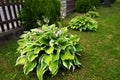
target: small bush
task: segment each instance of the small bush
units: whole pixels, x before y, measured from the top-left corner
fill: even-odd
[[[23,3],[23,7],[19,15],[19,18],[23,21],[22,24],[22,26],[26,29],[24,30],[28,30],[39,26],[35,23],[37,23],[37,20],[40,20],[41,22],[42,23],[46,23],[44,22],[44,18],[50,19],[49,20],[49,24],[57,23],[58,19],[59,21],[60,13],[61,4],[60,0],[25,0],[24,5]]]
[[[69,27],[73,29],[77,29],[81,31],[86,30],[96,31],[97,29],[98,24],[97,21],[96,21],[93,19],[89,17],[85,16],[78,16],[74,18],[69,22],[68,28]]]
[[[98,17],[99,17],[99,14],[97,12],[93,11],[90,11],[86,13],[86,16],[89,17],[93,18]]]
[[[94,10],[95,7],[99,6],[100,2],[99,0],[93,0],[95,1],[89,0],[77,0],[76,3],[76,7],[75,5],[76,11],[84,13],[88,12],[90,10]]]
[[[63,28],[59,30],[56,27],[55,29],[55,25],[48,26],[44,25],[43,27],[42,25],[42,30],[34,29],[22,35],[20,40],[18,42],[19,46],[17,50],[18,53],[20,53],[20,58],[19,56],[16,62],[16,65],[20,65],[18,64],[24,65],[23,69],[25,74],[27,75],[30,72],[34,70],[36,70],[37,75],[39,79],[39,80],[43,80],[43,76],[45,72],[49,70],[50,71],[52,75],[56,75],[58,71],[60,66],[64,66],[66,68],[70,70],[72,68],[74,71],[76,65],[77,66],[79,67],[81,65],[78,59],[78,55],[80,55],[80,53],[83,49],[79,42],[79,37],[71,34],[67,34],[67,28]]]

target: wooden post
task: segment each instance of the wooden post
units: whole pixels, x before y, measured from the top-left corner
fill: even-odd
[[[111,7],[111,0],[104,0],[104,6],[107,7]]]

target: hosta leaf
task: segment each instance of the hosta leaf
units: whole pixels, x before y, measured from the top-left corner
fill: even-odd
[[[22,55],[33,50],[34,50],[33,45],[28,46],[30,45],[26,46],[23,50],[20,51]]]
[[[67,42],[65,42],[61,45],[61,49],[64,50],[68,47],[66,46],[72,45],[70,43],[66,41]]]
[[[28,54],[28,60],[31,62],[32,61],[37,57],[39,56],[37,55],[35,55],[33,51],[29,53]]]
[[[41,47],[35,47],[34,52],[34,54],[39,54],[40,51],[44,49]]]
[[[79,67],[81,64],[76,56],[75,56],[74,60],[74,64]]]
[[[42,28],[43,31],[46,31],[47,29],[47,25],[43,25]]]
[[[78,44],[75,45],[76,51],[83,51],[83,49],[82,45]]]
[[[20,45],[23,45],[27,42],[23,39],[20,40],[19,39],[17,43]]]
[[[40,37],[42,38],[38,38],[40,39],[38,40],[40,44],[44,44],[49,45],[49,39],[44,38],[46,37]]]
[[[47,69],[40,68],[42,67],[39,65],[37,67],[37,75],[39,80],[43,80],[43,75]]]
[[[73,60],[74,58],[74,57],[70,52],[69,50],[65,50],[67,51],[63,51],[65,52],[61,54],[61,59],[64,60]]]
[[[54,47],[49,47],[45,52],[49,54],[53,53],[54,49]]]
[[[56,74],[58,70],[58,61],[54,61],[53,63],[52,61],[49,67],[50,72],[54,75],[56,75]]]
[[[37,63],[38,62],[34,61],[32,62],[28,62],[25,64],[23,70],[24,68],[24,72],[26,75],[36,67]]]
[[[52,48],[54,44],[54,40],[51,40],[49,43]]]
[[[25,64],[27,60],[26,56],[23,55],[19,57],[18,58],[16,62],[16,65],[22,64],[21,65]]]
[[[77,36],[72,36],[71,39],[73,42],[78,42],[79,41],[79,37]]]
[[[59,58],[59,53],[55,53],[51,54],[52,56],[52,61],[57,61]]]
[[[61,28],[62,34],[63,34],[67,33],[67,29],[68,31],[67,27],[63,27],[65,28]]]
[[[63,61],[63,66],[67,68],[68,69],[72,68],[71,67],[70,62],[69,60],[63,60],[62,63]]]
[[[47,65],[49,65],[52,59],[52,56],[49,54],[45,54],[43,57],[45,62],[46,62]]]

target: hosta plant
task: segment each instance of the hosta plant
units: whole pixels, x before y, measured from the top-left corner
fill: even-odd
[[[81,31],[85,30],[84,31],[86,30],[95,31],[96,31],[98,26],[97,20],[96,22],[94,19],[93,19],[89,17],[85,16],[78,16],[74,18],[69,22],[68,27],[69,27],[73,29],[77,29]]]
[[[98,12],[94,11],[90,11],[86,13],[86,16],[89,17],[93,18],[98,17],[99,17],[99,16]]]
[[[44,25],[43,25],[41,30],[36,29],[32,29],[31,31],[24,33],[26,34],[21,35],[21,39],[19,40],[18,41],[19,46],[17,50],[18,53],[20,53],[20,55],[17,60],[16,63],[16,65],[23,65],[23,68],[24,72],[26,75],[30,73],[31,71],[36,70],[36,74],[37,74],[39,80],[43,80],[43,76],[46,71],[49,71],[53,76],[57,74],[58,71],[60,66],[62,67],[62,66],[70,70],[72,68],[74,71],[76,65],[77,66],[79,67],[81,65],[78,59],[78,57],[83,49],[83,48],[79,42],[79,37],[75,35],[69,34],[67,34],[67,28],[63,28],[59,29],[55,27],[55,25],[48,26]]]

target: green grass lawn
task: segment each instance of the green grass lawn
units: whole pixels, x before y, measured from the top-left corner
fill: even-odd
[[[44,77],[45,80],[120,80],[120,0],[117,3],[113,4],[111,8],[106,8],[100,7],[98,10],[100,17],[95,19],[97,20],[99,24],[99,28],[97,32],[80,32],[76,30],[69,30],[69,32],[73,34],[76,34],[81,37],[80,42],[84,47],[85,48],[84,52],[80,58],[80,62],[82,63],[83,67],[81,68],[75,68],[77,69],[73,72],[66,70],[60,69],[58,73],[55,77],[50,77],[47,73]],[[34,72],[30,74],[27,76],[25,76],[22,70],[22,66],[15,66],[15,63],[18,56],[19,55],[15,53],[18,46],[17,44],[17,40],[11,40],[11,41],[2,46],[0,46],[0,80],[37,80],[36,74]],[[67,22],[72,18],[77,15],[81,15],[82,14],[74,13],[73,13],[65,19],[63,24],[66,25]]]

